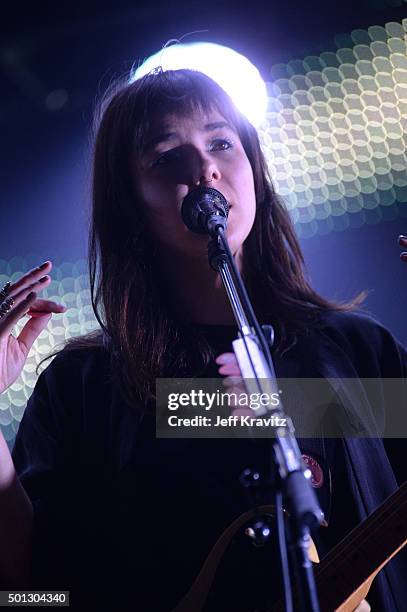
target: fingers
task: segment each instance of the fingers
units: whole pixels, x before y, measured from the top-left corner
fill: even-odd
[[[243,388],[244,387],[243,378],[240,376],[231,375],[233,376],[226,376],[222,381],[224,387],[227,388],[239,388],[237,387]]]
[[[371,607],[367,600],[363,599],[361,602],[353,612],[369,612],[371,611]]]
[[[52,270],[52,261],[46,261],[41,265],[25,274],[17,281],[11,285],[6,294],[6,299],[12,299],[13,303],[11,308],[0,320],[0,335],[9,334],[20,318],[27,314],[33,318],[39,319],[44,317],[46,318],[37,325],[28,323],[28,342],[31,342],[31,331],[35,334],[37,329],[39,334],[45,326],[46,326],[52,313],[61,313],[66,311],[65,307],[49,300],[41,299],[37,298],[37,292],[47,287],[51,283],[51,278],[48,273]],[[26,338],[26,334],[24,332],[23,337],[24,343]]]
[[[16,310],[18,306],[24,302],[30,293],[34,291],[37,292],[48,286],[51,281],[50,275],[43,273],[51,270],[52,266],[52,262],[48,261],[27,273],[17,281],[11,285],[7,292],[6,297],[7,300],[12,300],[12,307],[3,318],[11,319],[13,326],[19,318],[28,312],[24,307],[23,315],[21,313],[21,309]],[[15,312],[19,313],[18,318],[16,318]]]
[[[241,376],[240,368],[239,367],[234,353],[223,353],[216,358],[216,363],[221,366],[218,370],[220,374],[230,376],[234,376],[238,377]]]
[[[41,275],[39,272],[37,280],[34,276],[30,278],[31,281],[28,285],[26,281],[18,286],[20,287],[16,289],[16,285],[12,285],[8,294],[7,297],[10,297],[14,299],[15,303],[18,303],[25,299],[30,292],[34,291],[38,292],[45,288],[49,285],[51,281],[51,277],[48,275]]]
[[[250,401],[248,398],[247,391],[242,378],[240,377],[225,377],[222,381],[228,395],[228,404],[231,411],[231,415],[243,417],[247,416],[251,417],[255,416],[255,412],[249,405]]]
[[[12,308],[0,321],[0,336],[6,335],[10,334],[14,326],[18,321],[22,317],[27,313],[31,305],[35,303],[36,297],[36,292],[30,292],[26,298],[19,301],[19,303],[15,304]]]
[[[8,295],[16,299],[19,293],[30,288],[33,290],[35,285],[37,285],[42,278],[47,276],[52,268],[52,261],[47,261],[28,272],[24,275],[17,281],[11,285]],[[42,281],[43,286],[46,281]],[[37,287],[34,289],[37,290]]]
[[[33,319],[46,319],[40,331],[46,326],[53,313],[58,314],[64,313],[68,309],[64,306],[50,300],[38,299],[35,292],[31,292],[25,300],[14,306],[0,322],[0,334],[2,333],[9,334],[14,326],[23,316],[28,315]],[[36,327],[33,323],[32,329],[36,329]]]
[[[398,241],[399,245],[403,248],[407,249],[407,236],[401,235],[400,234]],[[403,251],[400,255],[400,259],[403,261],[407,262],[407,251]]]
[[[38,297],[30,307],[27,313],[30,316],[34,318],[41,317],[47,314],[52,313],[57,313],[55,314],[66,312],[67,308],[62,305],[52,301],[43,299],[38,299]]]
[[[48,324],[53,314],[49,313],[36,318],[31,318],[24,326],[17,339],[19,343],[23,346],[27,355],[34,342],[43,330]]]

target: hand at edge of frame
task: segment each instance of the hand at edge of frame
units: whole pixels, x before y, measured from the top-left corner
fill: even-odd
[[[400,259],[405,262],[407,263],[407,240],[407,236],[403,235],[400,235],[398,239],[398,244],[404,249],[406,249],[406,250],[401,252],[400,255]]]
[[[8,297],[13,299],[13,305],[0,320],[0,394],[6,390],[19,376],[34,342],[49,322],[53,314],[63,313],[67,310],[65,306],[49,300],[37,298],[37,293],[46,288],[51,282],[50,272],[52,268],[52,262],[48,261],[40,266],[28,272],[11,285],[6,296],[2,301],[2,305]],[[12,336],[12,331],[17,322],[26,315],[30,317],[17,337]]]

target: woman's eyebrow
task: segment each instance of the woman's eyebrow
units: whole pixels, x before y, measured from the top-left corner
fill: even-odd
[[[234,129],[228,122],[224,121],[218,121],[216,122],[210,123],[205,125],[204,128],[205,131],[213,131],[216,129],[227,127],[226,128],[232,131],[236,131]]]
[[[172,139],[178,135],[174,132],[169,132],[167,133],[159,134],[150,139],[144,146],[142,152],[143,155],[147,154],[148,152],[158,144],[162,142],[165,142]]]
[[[160,143],[166,142],[178,136],[176,132],[167,132],[165,133],[158,134],[149,140],[143,148],[143,155],[147,154],[150,150]],[[202,131],[209,132],[217,130],[215,129],[226,128],[231,131],[236,132],[229,123],[225,121],[217,121],[207,124],[205,124]]]

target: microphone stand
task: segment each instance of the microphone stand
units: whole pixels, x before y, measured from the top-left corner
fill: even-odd
[[[312,565],[308,555],[310,540],[310,533],[322,523],[324,516],[310,482],[310,472],[304,464],[299,447],[294,434],[294,429],[291,419],[285,413],[280,398],[279,407],[271,410],[263,406],[256,412],[256,416],[262,416],[267,413],[286,420],[276,420],[277,426],[273,428],[274,437],[272,457],[278,477],[276,486],[281,489],[276,496],[281,493],[289,515],[289,531],[302,612],[320,612]],[[239,336],[232,344],[248,393],[257,392],[263,393],[278,392],[275,371],[267,341],[255,315],[238,269],[237,269],[222,226],[215,224],[209,230],[211,238],[208,244],[208,257],[211,267],[219,272],[230,302],[239,330]],[[272,344],[275,335],[271,326],[267,326]],[[283,564],[283,579],[289,581],[289,576],[284,576],[284,562]],[[283,421],[287,426],[279,426]]]

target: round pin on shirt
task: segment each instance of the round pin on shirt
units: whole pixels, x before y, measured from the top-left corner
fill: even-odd
[[[304,462],[310,471],[311,473],[311,483],[314,488],[321,488],[324,483],[324,475],[323,470],[321,466],[315,458],[311,456],[306,454],[302,454],[302,459],[303,457]]]

